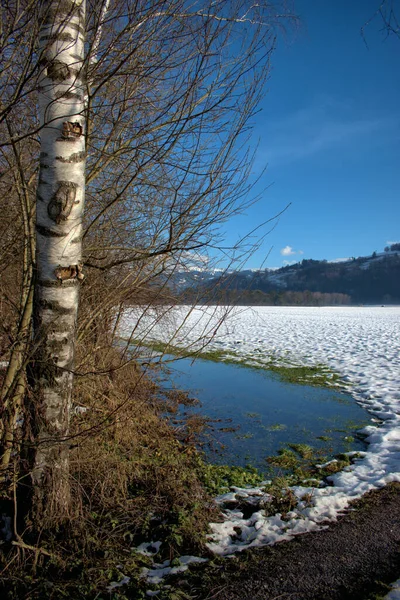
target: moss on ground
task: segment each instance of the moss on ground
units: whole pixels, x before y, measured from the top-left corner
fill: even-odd
[[[228,491],[233,486],[241,487],[250,486],[255,486],[261,483],[265,479],[265,475],[259,470],[253,467],[245,467],[222,465],[204,464],[201,478],[207,490],[211,495],[215,496]]]
[[[329,476],[342,470],[352,464],[359,456],[357,453],[349,455],[344,453],[337,454],[332,458],[328,448],[317,448],[304,444],[288,444],[288,446],[281,449],[278,454],[267,457],[266,461],[269,466],[269,470],[268,474],[271,478],[271,483],[265,488],[272,496],[279,497],[282,492],[279,490],[284,490],[288,491],[290,486],[299,485],[314,485],[325,480]]]
[[[321,387],[325,387],[329,388],[333,387],[337,388],[341,383],[340,376],[323,365],[309,366],[287,366],[272,364],[267,368],[278,375],[279,375],[280,379],[288,383]]]
[[[179,358],[196,358],[229,364],[259,370],[270,371],[277,375],[280,379],[286,383],[328,388],[348,388],[337,373],[322,364],[310,365],[301,365],[289,364],[285,361],[272,356],[266,357],[262,360],[253,356],[244,356],[229,350],[195,350],[157,341],[147,341],[137,340],[134,342],[139,346],[146,347],[162,355],[169,354]]]

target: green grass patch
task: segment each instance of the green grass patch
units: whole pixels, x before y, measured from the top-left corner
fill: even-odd
[[[326,365],[320,364],[311,366],[303,365],[293,365],[271,356],[266,357],[262,360],[256,357],[250,356],[244,356],[229,350],[219,350],[215,349],[207,350],[199,350],[181,347],[171,344],[155,341],[147,341],[135,340],[132,342],[140,346],[148,348],[163,355],[170,354],[178,358],[196,358],[229,364],[252,369],[272,372],[278,376],[281,381],[291,384],[306,385],[315,387],[334,388],[343,388],[347,387],[341,379],[339,375],[330,369]]]
[[[277,423],[269,426],[262,426],[268,431],[282,431],[286,429],[287,429],[287,425],[281,423]]]
[[[325,479],[329,476],[342,470],[351,464],[352,460],[358,457],[358,453],[350,457],[344,453],[338,454],[331,460],[330,448],[315,448],[306,444],[297,444],[293,443],[279,450],[278,454],[266,457],[266,461],[270,467],[268,475],[272,478],[272,483],[267,491],[273,495],[275,494],[275,488],[283,485],[287,487],[295,485],[303,485],[310,481],[321,481]]]
[[[255,486],[261,483],[265,478],[265,474],[251,466],[245,467],[209,464],[203,463],[202,468],[201,480],[210,495],[215,496],[228,491],[233,486],[242,487],[251,486]]]
[[[307,385],[319,387],[337,387],[341,385],[341,380],[339,375],[330,370],[325,365],[307,366],[287,366],[275,364],[271,364],[268,368],[279,376],[282,381],[293,384]]]

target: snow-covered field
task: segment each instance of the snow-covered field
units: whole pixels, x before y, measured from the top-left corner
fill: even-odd
[[[170,343],[175,346],[196,347],[208,342],[207,350],[233,352],[249,364],[282,359],[294,365],[324,363],[340,374],[343,380],[352,386],[352,396],[371,414],[371,425],[365,428],[369,444],[364,456],[356,459],[354,464],[330,478],[333,485],[317,488],[295,487],[294,491],[299,499],[298,507],[283,521],[279,515],[266,518],[261,508],[247,520],[239,510],[225,511],[226,519],[223,523],[213,524],[209,547],[214,553],[226,555],[250,547],[273,543],[316,528],[321,521],[334,518],[347,507],[349,502],[373,488],[380,487],[391,481],[400,481],[400,307],[248,307],[237,307],[229,310],[228,318],[223,318],[226,310],[214,307],[198,308],[191,311],[185,307],[169,310],[167,316],[147,315],[137,322],[137,315],[134,310],[122,325],[122,334],[126,336],[136,324],[135,338],[143,337]],[[235,490],[237,494],[262,495],[262,490]],[[311,504],[301,500],[306,493],[311,495]]]
[[[205,346],[205,350],[217,350],[235,354],[247,363],[268,364],[270,360],[283,359],[293,364],[309,364],[324,363],[339,373],[343,380],[352,384],[354,397],[379,418],[391,418],[399,413],[400,389],[400,307],[235,307],[226,314],[225,308],[207,307],[190,310],[185,307],[168,310],[164,316],[148,314],[140,320],[135,333],[136,338],[143,336],[147,341],[155,340],[193,349]],[[136,315],[133,311],[131,317],[125,320],[122,330],[125,337],[136,323]]]

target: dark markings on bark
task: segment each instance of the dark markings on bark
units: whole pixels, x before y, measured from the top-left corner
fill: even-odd
[[[75,60],[80,62],[82,61],[82,57],[81,56],[77,54],[72,54],[71,52],[70,57],[74,59],[75,59]]]
[[[49,24],[53,25],[55,18],[58,18],[62,16],[66,16],[71,17],[77,14],[81,13],[81,7],[76,5],[75,1],[69,0],[59,0],[57,3],[56,10],[52,9],[46,10],[46,15],[44,20],[44,24]]]
[[[35,365],[36,377],[39,380],[45,380],[52,388],[55,384],[57,375],[59,375],[58,370],[53,357],[47,359],[42,357],[38,360],[37,360]]]
[[[70,142],[75,143],[77,140],[77,138],[68,138],[60,137],[59,139],[58,137],[56,141],[65,142],[72,143]]]
[[[52,324],[47,326],[47,331],[49,336],[51,335],[62,334],[66,335],[67,333],[71,328],[71,322],[72,321],[68,320],[57,319],[57,321],[52,323],[50,323]]]
[[[67,220],[72,210],[75,200],[78,186],[75,182],[62,181],[58,181],[58,188],[49,203],[47,210],[49,217],[57,224]]]
[[[67,233],[66,233],[55,231],[45,226],[38,224],[36,224],[36,229],[39,234],[45,237],[52,237],[61,238],[65,237],[69,234]]]
[[[63,411],[61,406],[57,405],[53,407],[47,404],[46,409],[46,420],[45,418],[47,435],[50,437],[52,436],[56,437],[60,434],[59,427],[58,427],[52,423],[58,422],[62,422]],[[68,430],[63,427],[63,432],[66,434]],[[53,392],[54,386],[51,384],[50,388]],[[52,476],[48,475],[49,481]],[[51,442],[54,444],[54,441]]]
[[[63,366],[63,370],[64,368],[66,372],[70,373],[73,371],[74,371],[75,366],[75,362],[73,359],[69,361]]]
[[[58,160],[63,163],[76,163],[84,161],[86,157],[86,153],[85,151],[81,151],[81,152],[74,153],[68,158],[64,158],[60,156],[55,156],[56,160]]]
[[[55,313],[59,315],[69,315],[75,313],[75,307],[65,307],[61,305],[58,301],[53,300],[53,301],[41,299],[39,302],[40,306],[45,310],[50,310]]]
[[[48,288],[55,287],[60,287],[61,283],[57,280],[41,280],[38,282],[39,286]],[[64,281],[62,284],[64,288],[67,287],[71,287],[79,285],[79,281],[76,279],[72,279],[70,280]]]
[[[71,329],[71,319],[68,318],[64,319],[58,319],[49,325],[46,326],[46,330],[48,335],[56,335],[61,333],[63,335],[67,335]]]
[[[75,23],[69,23],[68,26],[68,28],[72,29],[75,31],[76,31],[83,36],[85,35],[85,31],[84,28],[79,25]]]
[[[44,152],[41,152],[40,155],[40,159],[45,158],[48,156],[48,153]]]
[[[81,243],[82,239],[82,236],[78,236],[78,237],[73,238],[70,243],[72,244],[76,244]]]
[[[74,83],[80,82],[80,75],[81,69],[76,69],[67,64],[57,60],[53,60],[47,68],[47,77],[56,81],[64,81],[70,77],[74,77]],[[60,63],[56,66],[55,63]]]
[[[70,34],[65,32],[59,32],[61,33],[42,36],[39,39],[39,41],[49,41],[49,45],[54,42],[61,41],[74,43],[75,41],[74,37]]]
[[[48,364],[49,367],[48,372],[51,378],[45,377],[50,385],[49,388],[60,395],[64,395],[68,396],[68,389],[71,384],[71,376],[75,366],[73,360],[68,361],[62,366],[56,364],[52,358]],[[49,404],[48,406],[54,409],[60,406],[57,402],[55,405]],[[43,366],[47,363],[43,362]],[[56,357],[57,361],[58,357]]]
[[[64,92],[59,92],[55,94],[54,95],[55,99],[76,99],[81,102],[83,102],[84,98],[82,94],[75,93],[75,92],[66,91]]]
[[[64,81],[72,76],[72,70],[67,63],[56,59],[52,60],[47,66],[47,77],[55,81]]]
[[[70,341],[67,336],[62,339],[58,339],[48,340],[47,343],[47,347],[51,349],[53,354],[53,352],[57,354],[60,352],[62,352],[65,348],[70,342]]]
[[[82,271],[82,265],[78,264],[73,265],[65,266],[59,266],[55,269],[54,273],[57,278],[60,282],[63,282],[70,279],[77,279],[81,282],[85,277]]]
[[[76,138],[81,136],[83,131],[83,127],[82,126],[78,121],[72,122],[66,121],[68,122],[63,122],[62,131],[63,137],[68,138]]]
[[[50,168],[50,165],[44,163],[40,163],[40,168],[42,169],[46,169]]]
[[[40,353],[35,362],[35,370],[37,379],[41,379],[46,381],[52,391],[56,391],[62,395],[64,391],[71,383],[71,371],[73,371],[74,365],[73,359],[65,360],[64,364],[61,366],[57,364],[59,357],[54,355],[54,349],[52,343],[55,340],[49,340],[45,340]],[[68,328],[73,336],[74,334],[74,326]],[[56,407],[58,403],[50,406]],[[64,348],[58,347],[59,351]]]
[[[57,379],[51,380],[47,380],[49,384],[48,389],[58,395],[63,397],[63,405],[69,394],[69,387],[71,386],[69,368],[65,367],[66,371],[64,371],[62,367],[56,366],[52,368],[54,368],[56,375]],[[48,409],[53,411],[57,414],[62,414],[59,411],[65,410],[65,406],[58,404],[52,405],[48,404]],[[69,378],[64,378],[60,379],[66,372]],[[68,428],[64,429],[65,435],[67,435]],[[49,423],[46,431],[50,432]],[[57,430],[52,429],[53,432]],[[71,371],[74,369],[72,367]]]
[[[41,202],[46,202],[46,201],[37,191],[37,199]],[[43,181],[39,181],[39,184],[45,184],[47,183]]]
[[[63,370],[65,374],[70,374],[70,372],[74,370],[74,368],[75,364],[73,359],[70,359],[72,360],[66,362],[63,366],[64,367],[60,367],[60,370]]]

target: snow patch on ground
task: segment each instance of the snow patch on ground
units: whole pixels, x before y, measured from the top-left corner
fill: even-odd
[[[191,310],[187,306],[167,310],[165,315],[148,314],[139,319],[134,310],[123,324],[121,335],[131,335],[134,322],[137,327],[132,337],[156,340],[191,349],[200,348],[207,344],[207,349],[236,354],[241,360],[250,364],[267,365],[272,360],[297,365],[310,365],[323,364],[340,374],[341,378],[351,386],[353,398],[372,415],[371,424],[364,429],[369,444],[367,452],[343,471],[330,477],[330,485],[322,488],[296,487],[293,491],[299,499],[298,507],[285,519],[279,514],[267,518],[261,509],[246,520],[238,510],[225,510],[225,522],[213,524],[208,546],[215,554],[228,555],[246,548],[270,544],[319,527],[321,522],[327,519],[334,520],[345,510],[351,500],[358,498],[371,489],[381,487],[392,481],[400,481],[400,307],[234,307],[227,310],[222,307],[204,307]],[[306,503],[301,499],[309,494],[312,500]]]
[[[171,561],[167,560],[160,564],[153,564],[152,568],[143,568],[142,571],[141,576],[146,578],[149,584],[157,585],[161,583],[164,577],[181,573],[188,570],[188,565],[195,563],[203,563],[208,562],[208,559],[192,556],[180,556],[177,560],[179,564],[171,567]]]
[[[126,576],[122,576],[124,577],[118,582],[111,582],[109,586],[108,585],[106,589],[111,593],[114,589],[124,586],[130,582],[130,577]]]

